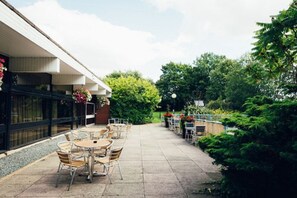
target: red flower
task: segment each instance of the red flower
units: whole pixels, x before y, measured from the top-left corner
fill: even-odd
[[[166,112],[166,113],[162,115],[165,117],[173,117],[173,114],[172,114],[168,112]]]
[[[75,103],[83,103],[85,104],[86,102],[91,100],[92,98],[91,94],[87,89],[81,88],[76,90],[75,90],[73,94],[73,98],[75,101]]]

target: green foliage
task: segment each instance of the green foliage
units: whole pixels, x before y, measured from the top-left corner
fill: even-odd
[[[230,104],[224,100],[218,99],[216,100],[212,100],[208,102],[207,107],[214,110],[218,109],[227,110],[231,108],[229,108]]]
[[[210,102],[209,107],[213,109],[220,109],[229,110],[230,108],[234,110],[243,110],[242,106],[247,98],[252,97],[263,91],[266,91],[266,87],[263,84],[257,83],[250,77],[248,68],[251,68],[250,65],[255,65],[254,59],[247,55],[239,60],[232,60],[222,56],[211,53],[203,53],[200,57],[196,58],[192,67],[191,65],[179,64],[171,62],[161,67],[163,73],[160,78],[156,83],[156,85],[162,97],[162,110],[166,110],[166,105],[170,105],[170,110],[174,105],[174,108],[179,110],[188,105],[193,104],[194,100],[203,100],[206,104]],[[172,93],[177,94],[177,98],[172,100],[171,96]]]
[[[211,113],[211,109],[210,111],[209,109],[205,107],[201,107],[194,105],[188,105],[181,111],[185,112],[185,115],[194,114],[209,114]]]
[[[296,29],[297,21],[297,1],[293,0],[293,2],[287,10],[283,10],[277,15],[272,17],[271,23],[257,23],[262,28],[256,32],[256,37],[257,41],[253,50],[253,54],[261,63],[261,65],[257,65],[257,70],[254,70],[253,68],[255,76],[260,76],[265,80],[270,79],[275,85],[278,97],[282,97],[286,94],[291,93],[286,97],[292,97],[292,93],[296,98],[297,82],[297,66],[296,68],[297,60],[297,50],[296,46],[297,40],[297,33]]]
[[[155,109],[160,100],[159,93],[155,86],[149,81],[141,78],[137,78],[128,75],[128,76],[114,77],[116,78],[110,77],[105,79],[105,82],[113,89],[112,97],[110,100],[111,109],[111,113],[112,117],[126,118],[127,119],[134,124],[144,123],[149,120],[152,116]]]
[[[161,69],[163,73],[160,77],[160,79],[156,82],[156,86],[158,89],[162,97],[161,105],[163,110],[166,110],[166,106],[168,105],[175,106],[175,109],[180,110],[189,100],[190,95],[191,97],[191,91],[189,88],[189,83],[187,79],[187,77],[191,72],[192,68],[190,65],[173,63],[174,62],[170,62],[169,64],[163,65]],[[173,94],[174,93],[178,96],[174,99],[172,99],[171,95]]]
[[[248,98],[253,97],[261,93],[260,91],[260,87],[264,87],[262,85],[253,81],[248,74],[247,69],[250,65],[254,64],[254,60],[248,55],[246,55],[241,58],[238,63],[234,65],[233,69],[230,71],[226,77],[226,84],[225,93],[227,104],[228,104],[227,108],[235,110],[240,110],[240,111],[244,110],[244,109],[243,105]]]
[[[220,56],[216,55],[212,53],[204,53],[193,62],[194,66],[192,71],[187,79],[189,79],[189,84],[190,88],[193,92],[193,99],[197,99],[204,100],[206,99],[206,90],[210,83],[210,73],[213,69],[217,63],[220,58],[223,58]]]
[[[142,74],[137,71],[130,71],[124,72],[120,71],[116,71],[106,76],[105,78],[113,78],[128,77],[133,77],[137,79],[141,79],[142,78]]]
[[[228,79],[227,80],[228,75],[233,69],[237,64],[237,62],[226,58],[227,57],[222,56],[218,56],[216,62],[216,63],[210,72],[209,76],[210,78],[210,82],[206,90],[206,99],[207,101],[220,99],[218,98],[224,99],[226,98],[225,93],[226,86]]]
[[[246,115],[236,114],[229,118],[225,118],[223,123],[230,126],[236,126],[238,129],[231,135],[225,133],[204,137],[199,140],[199,146],[215,159],[215,163],[222,165],[222,172],[223,176],[222,189],[225,197],[294,197],[297,192],[297,101],[288,100],[282,101],[276,101],[263,97],[257,97],[248,101],[246,105],[247,108]]]

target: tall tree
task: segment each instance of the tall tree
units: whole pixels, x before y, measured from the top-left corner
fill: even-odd
[[[216,61],[215,57],[217,56],[212,53],[205,53],[198,57],[197,57],[193,64],[193,70],[190,74],[188,78],[188,79],[190,79],[189,87],[190,85],[190,90],[192,90],[192,100],[198,99],[201,100],[205,100],[206,92],[206,90],[209,84],[210,80],[210,72],[214,66],[214,65]]]
[[[256,67],[262,66],[262,69],[257,69],[256,71],[260,71],[262,75],[265,74],[265,80],[270,79],[274,82],[278,92],[278,96],[281,97],[289,93],[289,97],[293,94],[296,98],[297,88],[297,49],[296,45],[297,41],[297,0],[293,0],[293,1],[289,8],[286,10],[281,11],[278,15],[272,17],[271,23],[257,23],[262,28],[256,32],[256,40],[255,46],[253,50],[253,55],[262,63]],[[255,71],[255,77],[260,75]]]
[[[228,107],[234,110],[240,110],[240,111],[244,110],[243,105],[247,99],[255,96],[261,94],[260,91],[263,86],[261,86],[261,84],[256,83],[252,80],[248,74],[247,69],[248,65],[254,64],[254,61],[249,54],[244,55],[246,56],[242,56],[240,60],[235,64],[234,65],[231,72],[229,72],[226,78],[227,80],[225,90],[225,94],[227,103],[231,106]]]
[[[163,64],[162,69],[161,69],[163,73],[160,77],[160,78],[156,83],[156,85],[162,97],[162,106],[164,110],[168,104],[171,106],[171,110],[173,105],[175,105],[175,109],[181,109],[188,102],[189,98],[189,96],[191,93],[189,88],[188,75],[192,70],[192,66],[185,64],[179,64],[171,62],[164,65]],[[171,97],[174,92],[177,96],[176,99],[171,98]]]

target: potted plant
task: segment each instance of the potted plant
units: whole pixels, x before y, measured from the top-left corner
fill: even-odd
[[[183,114],[180,115],[181,123],[180,121],[181,125],[182,133],[182,137],[185,138],[186,131],[185,128],[185,122],[194,122],[194,120],[195,120],[193,116],[187,115],[187,116]]]
[[[101,108],[102,107],[105,105],[110,105],[110,103],[109,99],[105,96],[97,96],[97,101]]]
[[[75,103],[81,103],[86,104],[86,102],[90,101],[92,98],[92,96],[90,92],[88,92],[90,91],[84,88],[78,88],[80,89],[76,89],[73,93],[73,98],[75,101]]]
[[[173,113],[172,115],[171,113],[167,111],[164,115],[163,113],[163,115],[165,122],[165,127],[168,128],[169,126],[168,118],[169,118],[173,117]]]

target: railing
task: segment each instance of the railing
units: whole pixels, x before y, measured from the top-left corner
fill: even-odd
[[[195,121],[195,125],[201,126],[205,126],[205,134],[218,134],[222,132],[227,132],[231,134],[233,133],[229,131],[235,130],[238,128],[234,127],[231,128],[227,126],[225,126],[219,121],[222,119],[231,116],[227,114],[191,114],[187,116],[191,116],[193,117]],[[180,116],[180,114],[174,114],[174,117],[179,118]],[[162,120],[162,124],[161,122],[162,125],[164,117]]]
[[[112,119],[108,119],[108,124],[128,124],[128,119],[118,118],[110,118]]]

